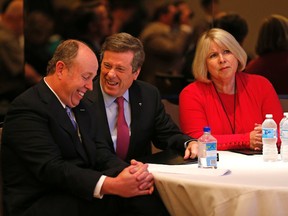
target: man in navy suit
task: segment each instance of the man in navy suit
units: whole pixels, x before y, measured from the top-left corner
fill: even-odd
[[[122,95],[125,99],[124,104],[125,118],[129,128],[130,139],[127,153],[123,160],[129,161],[133,158],[140,158],[151,154],[151,142],[160,149],[175,148],[183,152],[185,159],[196,157],[198,149],[197,142],[190,137],[183,134],[176,125],[166,113],[158,90],[153,85],[137,80],[136,79],[140,73],[141,67],[144,61],[145,55],[141,41],[127,33],[117,33],[106,38],[101,50],[101,69],[100,76],[94,82],[93,90],[85,96],[85,100],[89,103],[96,114],[94,121],[100,122],[98,130],[97,128],[98,136],[102,142],[108,143],[112,152],[117,153],[117,105],[114,100]]]
[[[85,44],[76,40],[67,40],[59,45],[47,68],[48,75],[39,83],[25,92],[14,100],[4,122],[2,141],[2,159],[4,186],[4,194],[5,216],[54,216],[137,215],[165,215],[166,210],[159,198],[152,193],[154,188],[152,174],[148,172],[147,165],[132,159],[130,165],[112,154],[107,144],[98,142],[95,125],[99,122],[91,121],[93,113],[85,103],[81,101],[85,93],[93,88],[92,81],[96,75],[98,67],[98,61],[93,51]],[[72,116],[68,116],[66,112],[67,107],[72,109]],[[76,123],[74,128],[72,122]]]

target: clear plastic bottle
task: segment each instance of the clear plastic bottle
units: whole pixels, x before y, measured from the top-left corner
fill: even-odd
[[[280,149],[281,155],[281,157],[282,161],[287,162],[288,162],[288,112],[284,112],[284,117],[282,119],[279,124],[280,129],[281,147],[281,151]]]
[[[284,122],[288,117],[288,112],[284,112],[283,114],[283,118],[281,120],[279,124],[279,127],[280,137],[282,141],[282,127]]]
[[[201,168],[217,168],[217,142],[216,138],[211,135],[211,132],[210,127],[205,126],[203,129],[204,134],[198,139],[198,167]]]
[[[277,144],[277,125],[275,121],[273,119],[273,115],[271,114],[266,114],[266,119],[263,121],[262,126],[262,133],[263,153],[263,160],[266,161],[276,161],[278,157],[278,152],[276,142]]]

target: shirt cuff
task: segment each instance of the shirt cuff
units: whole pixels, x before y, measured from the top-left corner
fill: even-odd
[[[185,142],[184,143],[184,148],[186,149],[189,143],[189,142],[194,141],[198,142],[197,141],[199,140],[195,139],[191,139]]]
[[[96,198],[102,199],[103,198],[103,194],[102,196],[101,191],[103,183],[107,176],[103,175],[102,175],[98,181],[94,190],[94,192],[93,196]]]

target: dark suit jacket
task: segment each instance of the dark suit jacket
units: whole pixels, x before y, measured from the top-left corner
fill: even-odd
[[[133,82],[133,83],[129,90],[129,97],[131,109],[131,132],[130,143],[126,160],[127,161],[134,158],[139,158],[151,154],[151,143],[152,141],[157,148],[164,149],[171,147],[176,148],[184,152],[184,145],[185,141],[190,140],[190,137],[183,134],[172,120],[169,115],[166,114],[163,104],[161,102],[161,98],[158,89],[150,84],[138,80]],[[96,115],[94,121],[98,121],[97,128],[98,133],[97,138],[101,138],[101,142],[107,143],[113,152],[115,153],[108,123],[103,96],[98,78],[94,82],[93,91],[87,93],[85,99],[92,107]]]
[[[98,180],[103,173],[112,176],[118,174],[127,164],[116,157],[107,147],[107,145],[97,144],[100,149],[96,149],[95,128],[96,121],[91,121],[90,112],[83,102],[73,109],[81,134],[82,144],[69,118],[60,102],[43,81],[28,90],[17,98],[13,102],[4,124],[2,142],[2,158],[4,185],[4,199],[6,208],[11,215],[23,215],[26,210],[39,200],[48,194],[55,193],[61,193],[71,195],[88,200],[92,200],[95,187]]]

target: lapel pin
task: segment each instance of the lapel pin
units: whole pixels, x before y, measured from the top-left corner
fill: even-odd
[[[142,106],[142,103],[140,101],[139,106]]]

